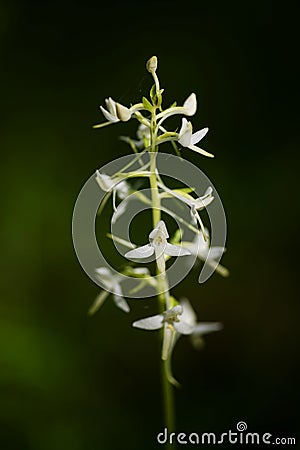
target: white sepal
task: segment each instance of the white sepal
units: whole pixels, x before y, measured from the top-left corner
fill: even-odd
[[[124,255],[126,258],[141,259],[149,257],[153,255],[154,253],[154,249],[152,245],[148,244],[145,245],[140,247],[138,247],[135,249],[131,250]]]
[[[158,314],[150,317],[133,322],[132,326],[136,328],[138,328],[148,330],[156,330],[162,328],[164,318],[162,314]]]

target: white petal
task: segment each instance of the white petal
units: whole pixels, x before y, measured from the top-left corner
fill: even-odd
[[[197,210],[201,210],[207,207],[214,199],[214,197],[210,194],[206,195],[202,196],[204,197],[200,197],[195,200],[195,207]]]
[[[141,141],[145,138],[150,139],[150,135],[151,135],[149,127],[143,124],[140,124],[138,128],[136,133],[139,140]]]
[[[184,256],[191,255],[191,252],[188,250],[182,247],[175,245],[167,243],[165,249],[164,253],[169,256]]]
[[[212,194],[213,190],[211,186],[209,186],[205,192],[204,196]]]
[[[165,221],[159,221],[155,228],[153,229],[149,235],[149,239],[153,239],[153,240],[160,237],[164,240],[166,240],[169,236],[166,226],[164,222]]]
[[[181,320],[186,323],[190,324],[191,326],[195,326],[197,322],[197,318],[196,314],[189,301],[185,298],[184,298],[180,300],[180,304],[181,304],[183,309],[183,313],[181,317]]]
[[[160,229],[162,231],[166,238],[169,238],[169,234],[168,233],[167,228],[164,221],[162,220],[160,220],[156,226],[156,228]]]
[[[193,243],[193,250],[199,257],[204,258],[206,259],[208,251],[209,244],[209,240],[205,241],[202,233],[200,233],[196,235],[194,240]],[[207,229],[205,229],[206,234],[207,233]]]
[[[181,127],[180,132],[186,132],[184,131],[188,128],[188,124],[189,122],[186,118],[182,118],[182,123]]]
[[[116,107],[116,103],[110,96],[109,98],[105,100],[108,110],[114,117],[117,117]]]
[[[223,327],[224,326],[220,323],[216,322],[199,322],[195,327],[193,333],[194,334],[202,335],[205,334],[212,332],[221,330]]]
[[[146,258],[152,256],[154,253],[154,248],[150,244],[146,244],[146,245],[139,247],[128,252],[124,255],[127,258],[136,258],[134,259]]]
[[[108,268],[103,267],[95,269],[95,273],[97,277],[106,287],[106,288],[110,290],[114,284],[115,283],[114,278],[114,276]]]
[[[121,199],[125,199],[128,196],[129,192],[129,184],[125,181],[120,181],[115,187],[116,190],[119,198]]]
[[[185,101],[183,105],[183,106],[186,111],[186,115],[191,116],[195,114],[197,109],[197,101],[195,93],[192,93]]]
[[[116,224],[115,223],[119,217],[125,213],[127,206],[128,202],[124,201],[116,208],[116,210],[113,215],[111,220],[112,224]]]
[[[113,296],[115,304],[121,309],[125,312],[127,312],[127,314],[130,310],[130,308],[127,302],[124,298],[124,297],[117,295],[115,295]]]
[[[132,324],[132,326],[137,328],[149,330],[156,330],[162,328],[163,324],[163,316],[162,314],[158,314],[147,318],[136,321]]]
[[[194,133],[191,138],[191,143],[194,144],[198,143],[201,139],[203,139],[206,134],[207,134],[209,130],[210,129],[206,127]]]
[[[184,117],[182,120],[182,126],[179,132],[178,139],[179,143],[183,146],[185,147],[189,147],[191,145],[192,131],[192,126],[191,122],[188,122]]]
[[[99,170],[96,170],[96,180],[98,184],[103,191],[107,192],[111,190],[115,183],[112,181],[111,177],[105,174],[99,172]]]
[[[121,104],[117,103],[116,104],[116,110],[117,116],[120,120],[124,122],[128,121],[131,117],[132,114],[130,110],[126,107]]]
[[[209,153],[206,151],[192,144],[193,145],[189,145],[188,148],[196,152],[208,157],[212,157],[213,159],[214,155],[210,153]]]
[[[118,118],[114,116],[109,112],[106,110],[101,106],[100,107],[101,111],[105,118],[110,122],[118,122],[119,120]]]
[[[131,268],[131,272],[137,275],[145,275],[150,276],[150,273],[148,268],[144,267],[138,267],[136,268]]]
[[[210,247],[208,254],[208,259],[217,259],[227,250],[223,247],[219,247],[215,246],[217,247]]]
[[[112,274],[111,272],[108,268],[104,267],[99,267],[101,268],[97,268],[96,267],[95,272],[98,274],[102,276],[108,276],[106,277],[110,276],[111,278]]]
[[[179,322],[174,322],[174,326],[175,330],[181,334],[187,335],[192,333],[194,329],[194,326],[188,323],[183,321],[182,318],[181,318]]]
[[[114,295],[116,295],[122,297],[123,297],[123,293],[120,285],[118,281],[115,280],[116,277],[114,277],[113,290]]]

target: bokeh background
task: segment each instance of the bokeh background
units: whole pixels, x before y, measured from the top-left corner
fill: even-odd
[[[145,70],[145,61],[154,54],[159,55],[159,73],[167,104],[175,100],[182,102],[192,90],[198,94],[199,109],[193,121],[196,128],[209,125],[211,130],[205,141],[205,147],[216,155],[214,161],[186,153],[211,179],[222,197],[228,220],[228,250],[222,261],[232,274],[227,280],[215,275],[203,286],[197,286],[195,271],[174,292],[190,298],[202,320],[223,321],[224,331],[207,337],[205,350],[196,353],[187,339],[180,339],[174,355],[174,370],[183,387],[176,392],[178,430],[224,432],[243,419],[251,431],[270,432],[277,436],[295,436],[297,429],[296,413],[298,378],[299,306],[297,294],[299,280],[298,259],[299,200],[297,196],[299,155],[296,150],[295,133],[297,122],[293,37],[283,18],[280,30],[274,31],[271,1],[210,3],[111,2],[92,4],[87,2],[13,1],[0,3],[1,101],[0,124],[2,199],[0,228],[1,236],[0,370],[0,448],[4,450],[69,450],[151,449],[157,447],[155,436],[163,428],[159,372],[159,346],[156,334],[139,332],[131,328],[130,321],[147,315],[149,304],[133,300],[130,319],[108,301],[94,318],[87,317],[87,310],[99,290],[87,277],[77,262],[71,239],[71,220],[74,203],[83,184],[96,168],[130,150],[116,136],[134,133],[134,124],[122,124],[95,131],[90,126],[103,120],[98,108],[109,95],[127,105],[148,93],[152,81]],[[137,238],[142,240],[145,230],[137,230]]]

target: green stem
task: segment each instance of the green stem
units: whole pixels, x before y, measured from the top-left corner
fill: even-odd
[[[151,118],[151,151],[149,152],[150,160],[150,181],[152,205],[152,215],[153,227],[155,228],[157,224],[161,219],[161,208],[156,171],[157,139],[157,133],[158,129],[156,119],[156,112],[154,107]],[[164,422],[169,432],[173,432],[175,429],[174,397],[173,387],[168,380],[167,375],[167,361],[161,360],[162,395],[163,399]],[[168,289],[168,283],[165,272],[164,273],[160,273],[157,267],[158,283],[158,296],[160,311],[162,312],[170,307],[169,304],[169,293],[165,291]],[[167,442],[166,449],[174,449],[174,446]],[[162,328],[161,339],[163,341],[164,328]]]
[[[161,370],[163,394],[163,403],[165,423],[169,433],[174,432],[175,430],[175,417],[174,410],[175,412],[174,403],[173,387],[167,377],[167,361],[161,360]],[[166,446],[167,449],[174,449],[174,445],[167,443]]]

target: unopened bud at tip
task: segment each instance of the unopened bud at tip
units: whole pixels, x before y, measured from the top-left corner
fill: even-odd
[[[157,67],[158,65],[158,61],[156,56],[152,56],[147,62],[146,65],[147,70],[151,73],[156,72]]]

